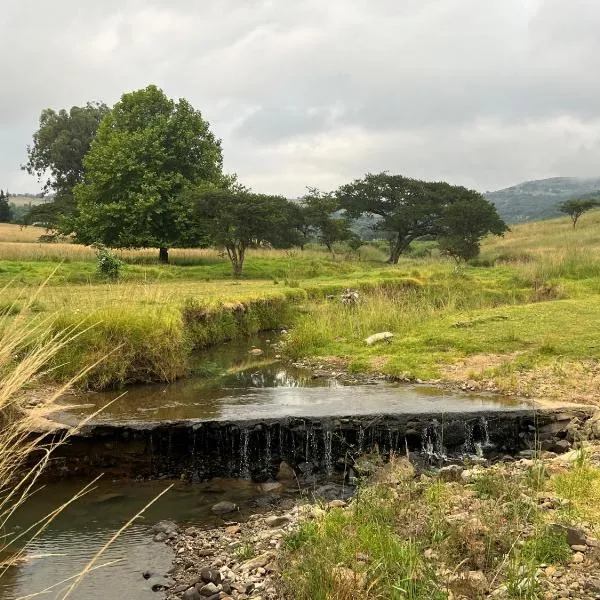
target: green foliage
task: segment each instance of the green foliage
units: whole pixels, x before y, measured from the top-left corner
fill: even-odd
[[[161,249],[160,256],[165,263],[168,259],[168,248],[179,245],[189,246],[198,243],[197,232],[192,223],[190,207],[183,202],[181,192],[187,184],[203,182],[217,183],[223,181],[221,146],[200,113],[184,99],[174,102],[155,86],[151,85],[144,89],[125,94],[100,124],[93,144],[84,161],[85,175],[83,182],[74,189],[80,215],[68,223],[80,242],[87,244],[99,241],[111,247],[155,247]]]
[[[565,532],[547,527],[543,527],[530,538],[525,541],[519,552],[524,559],[534,561],[537,565],[544,564],[566,563],[572,555],[571,549],[567,541],[567,536]]]
[[[11,207],[9,203],[9,194],[0,189],[0,223],[7,223],[11,222],[12,218],[12,212]]]
[[[34,207],[25,217],[25,223],[41,222],[49,228],[55,227],[62,216],[72,214],[76,208],[73,196],[73,187],[82,181],[84,171],[83,160],[91,145],[100,122],[109,111],[108,107],[102,103],[88,103],[82,107],[74,106],[68,111],[64,109],[57,112],[49,108],[42,111],[39,122],[39,128],[33,135],[33,144],[27,148],[28,160],[22,168],[39,179],[49,176],[44,185],[44,192],[54,191],[55,197],[52,202]]]
[[[357,217],[363,214],[369,214],[381,217],[374,227],[385,233],[390,242],[389,262],[395,265],[413,241],[422,238],[440,237],[444,239],[443,246],[446,252],[461,258],[474,256],[481,238],[488,233],[502,234],[506,229],[505,223],[498,217],[494,207],[477,192],[443,182],[425,182],[383,172],[378,174],[367,174],[364,178],[343,186],[337,192],[340,205],[350,217]]]
[[[96,245],[97,253],[97,268],[98,274],[102,277],[113,281],[119,279],[122,261],[112,254],[108,248],[101,244]]]
[[[298,242],[298,235],[293,226],[294,211],[290,202],[285,197],[251,193],[241,188],[220,189],[208,186],[202,186],[188,189],[184,195],[184,202],[193,206],[196,227],[201,233],[204,242],[225,248],[232,265],[234,278],[241,277],[247,250],[252,247],[258,247],[266,245],[278,248],[289,248]]]
[[[600,206],[600,200],[596,199],[572,199],[559,204],[559,210],[563,213],[569,215],[572,221],[573,228],[575,228],[580,217],[585,213],[599,206]]]

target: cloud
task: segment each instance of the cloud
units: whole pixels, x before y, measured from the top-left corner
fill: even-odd
[[[91,4],[69,0],[41,3],[30,0],[9,0],[0,17],[0,30],[6,51],[0,58],[1,68],[11,92],[0,95],[0,186],[22,191],[36,189],[35,181],[18,169],[43,107],[63,108],[93,100],[116,101],[121,93],[155,82],[173,97],[187,97],[208,118],[216,134],[223,139],[226,168],[239,174],[242,181],[262,191],[298,195],[309,185],[329,189],[369,171],[388,170],[418,177],[447,180],[487,190],[546,175],[600,175],[600,78],[596,75],[600,44],[595,28],[600,19],[600,5],[584,0],[506,0],[492,3],[473,0],[347,0],[279,2],[272,0],[226,0],[216,3],[198,3],[191,0],[112,0]]]

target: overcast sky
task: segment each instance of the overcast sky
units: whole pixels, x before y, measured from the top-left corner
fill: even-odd
[[[16,192],[39,190],[36,180],[19,169],[43,107],[64,108],[98,99],[112,105],[122,93],[154,83],[172,97],[185,97],[201,111],[223,143],[226,171],[237,172],[241,181],[259,191],[298,196],[308,185],[330,190],[369,171],[386,170],[420,178],[443,179],[485,191],[532,179],[562,175],[600,175],[600,2],[590,0],[192,0],[3,0],[0,15],[0,187]]]

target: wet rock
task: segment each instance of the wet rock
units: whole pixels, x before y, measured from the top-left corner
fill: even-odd
[[[260,489],[265,492],[270,492],[279,491],[283,489],[283,484],[279,482],[265,482],[260,484]]]
[[[288,481],[296,479],[296,474],[294,470],[290,466],[287,462],[283,461],[279,464],[279,468],[276,477],[276,481]]]
[[[178,525],[171,521],[166,520],[162,521],[153,526],[152,532],[157,534],[162,533],[166,534],[167,536],[172,533],[178,531]]]
[[[211,511],[215,514],[227,514],[239,510],[239,507],[235,503],[228,501],[221,501],[212,506]]]
[[[164,532],[159,532],[153,537],[153,541],[158,543],[162,543],[166,541],[168,538],[167,534],[163,533]]]
[[[279,527],[286,525],[290,522],[290,517],[283,515],[280,516],[274,515],[265,518],[265,523],[267,526],[272,528]]]

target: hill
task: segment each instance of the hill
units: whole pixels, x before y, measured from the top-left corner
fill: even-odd
[[[546,179],[525,182],[502,190],[491,192],[486,192],[485,196],[495,205],[500,215],[510,224],[534,221],[556,217],[561,214],[557,207],[559,203],[569,199],[594,196],[600,197],[600,178],[555,177]]]

